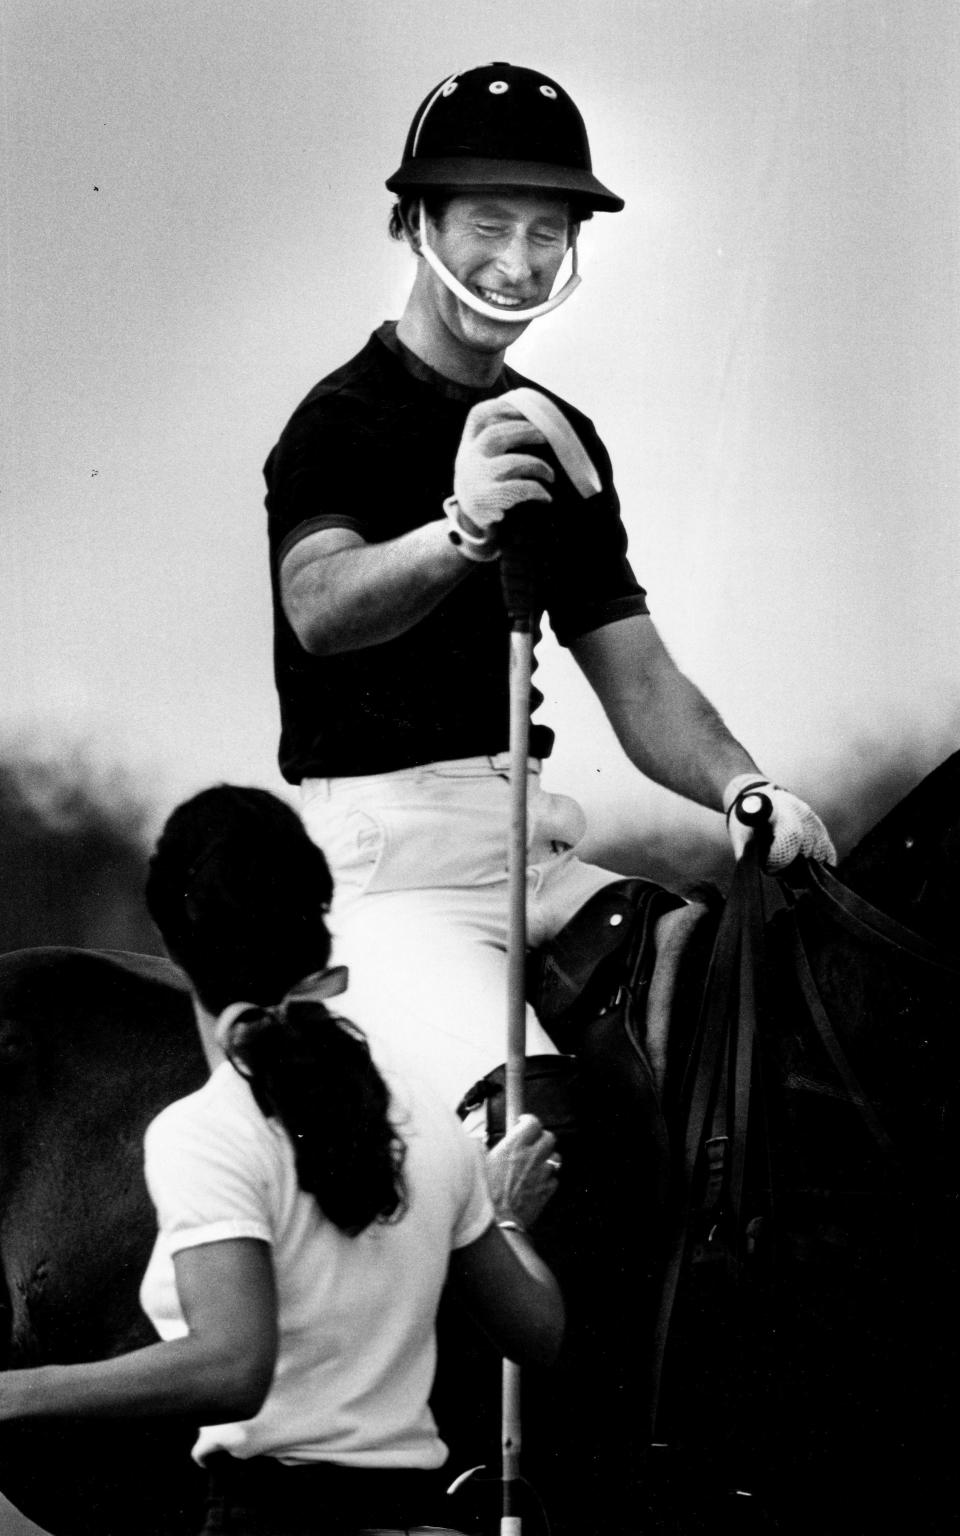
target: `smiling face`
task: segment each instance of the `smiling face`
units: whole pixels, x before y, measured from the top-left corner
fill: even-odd
[[[573,232],[569,206],[564,199],[550,195],[495,188],[480,188],[451,197],[437,221],[427,219],[430,247],[458,281],[485,303],[512,313],[534,308],[549,297]],[[419,354],[441,371],[450,371],[454,359],[458,377],[498,367],[504,351],[527,327],[515,320],[501,322],[478,314],[450,292],[426,264],[421,262],[415,291],[421,323]],[[424,356],[425,341],[433,355]]]

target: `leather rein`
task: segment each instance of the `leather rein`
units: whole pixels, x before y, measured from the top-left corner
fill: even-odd
[[[708,1227],[707,1242],[727,1242],[734,1267],[751,1248],[751,1222],[744,1229],[743,1208],[748,1125],[756,1066],[757,990],[766,924],[774,918],[789,931],[790,954],[804,1007],[850,1103],[856,1108],[869,1135],[899,1176],[904,1172],[896,1148],[862,1086],[837,1035],[817,985],[798,921],[794,883],[818,911],[865,944],[893,951],[934,972],[960,980],[960,968],[945,961],[936,947],[844,886],[824,865],[799,859],[791,869],[791,886],[762,877],[759,851],[752,840],[737,866],[709,965],[694,1043],[680,1098],[688,1106],[683,1127],[682,1196],[667,1260],[654,1336],[651,1378],[651,1440],[658,1446],[661,1391],[667,1347],[681,1280],[698,1231]],[[773,1182],[767,1153],[767,1206],[773,1208]]]

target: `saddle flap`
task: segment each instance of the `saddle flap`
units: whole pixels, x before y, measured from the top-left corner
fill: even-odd
[[[561,1050],[573,1049],[569,1031],[578,1023],[601,1010],[616,995],[624,981],[632,986],[653,968],[655,921],[665,912],[684,905],[683,899],[652,881],[637,877],[611,884],[594,895],[551,941],[531,953],[528,964],[527,995],[545,1029]]]

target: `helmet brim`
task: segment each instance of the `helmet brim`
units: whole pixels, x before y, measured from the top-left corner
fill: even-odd
[[[455,192],[460,189],[481,186],[523,187],[571,198],[592,211],[618,212],[624,208],[624,201],[602,184],[592,173],[582,169],[540,162],[460,157],[423,158],[399,169],[385,183],[389,190],[398,194],[443,189]]]

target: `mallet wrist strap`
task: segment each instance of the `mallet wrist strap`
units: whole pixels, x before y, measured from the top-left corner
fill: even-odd
[[[455,548],[465,558],[475,563],[490,563],[500,558],[501,552],[500,548],[492,544],[488,535],[479,536],[468,531],[461,522],[462,510],[455,496],[448,496],[442,504],[448,521],[448,535]]]

